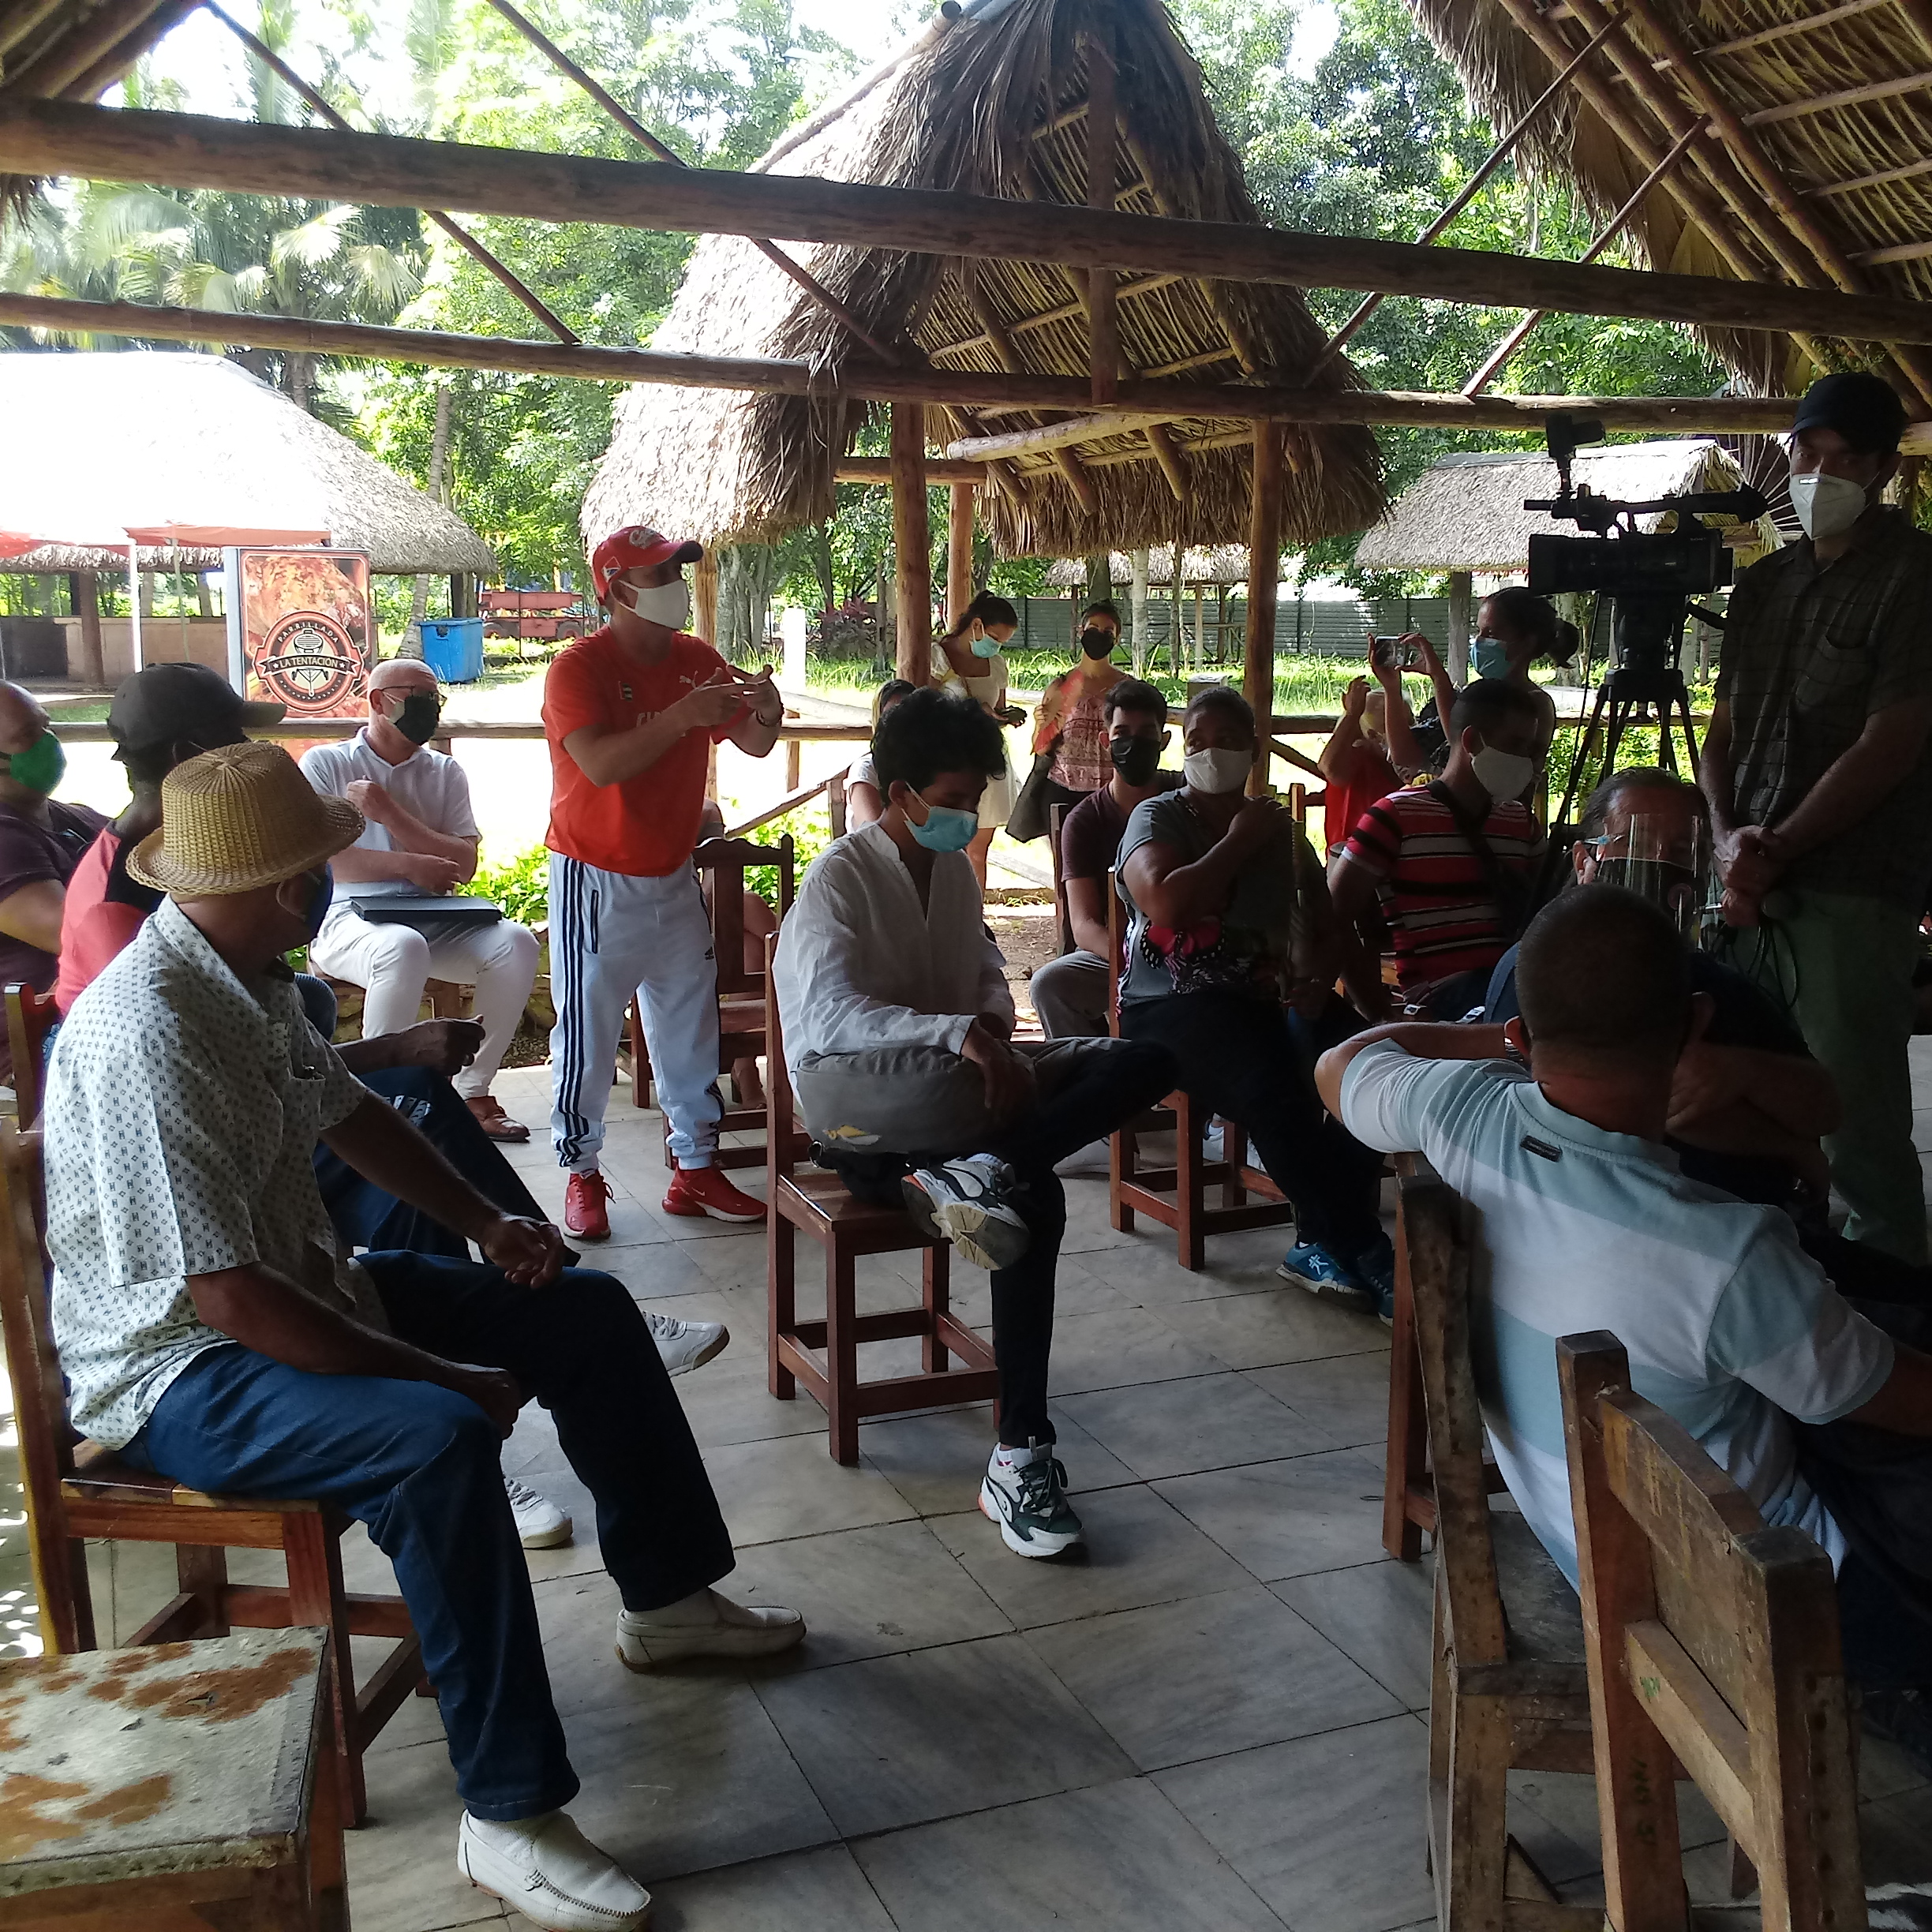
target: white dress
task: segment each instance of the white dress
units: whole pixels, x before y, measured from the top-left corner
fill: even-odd
[[[1005,706],[1009,669],[1006,661],[1001,655],[975,661],[984,664],[984,672],[968,678],[955,671],[943,650],[935,644],[933,649],[934,673],[942,683],[956,686],[991,711]],[[1004,826],[1009,815],[1017,790],[1013,775],[1013,750],[1008,739],[1006,771],[990,781],[979,804],[979,821],[982,829]]]

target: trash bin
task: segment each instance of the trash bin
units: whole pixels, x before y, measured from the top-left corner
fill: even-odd
[[[484,668],[484,620],[480,617],[443,620],[425,620],[417,627],[423,657],[440,681],[451,683],[475,682],[481,677]]]

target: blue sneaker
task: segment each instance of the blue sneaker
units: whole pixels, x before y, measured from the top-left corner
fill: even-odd
[[[1350,1308],[1367,1310],[1376,1306],[1375,1292],[1338,1260],[1327,1249],[1317,1244],[1301,1244],[1288,1250],[1275,1271],[1282,1278],[1299,1284],[1312,1293]]]
[[[1351,1271],[1367,1286],[1374,1300],[1379,1317],[1384,1325],[1392,1325],[1395,1305],[1395,1256],[1391,1240],[1384,1234],[1357,1256]]]

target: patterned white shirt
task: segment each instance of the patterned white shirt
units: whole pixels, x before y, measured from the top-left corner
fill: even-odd
[[[341,1268],[312,1166],[316,1139],[351,1114],[368,1092],[307,1021],[293,983],[273,978],[251,992],[173,900],[165,900],[134,940],[78,998],[54,1040],[45,1101],[48,1241],[54,1258],[53,1324],[76,1426],[109,1447],[123,1447],[144,1426],[166,1389],[197,1354],[230,1340],[198,1320],[187,1277],[261,1262],[360,1314],[373,1312],[352,1271]]]

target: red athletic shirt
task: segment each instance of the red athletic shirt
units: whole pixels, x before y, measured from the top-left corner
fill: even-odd
[[[627,780],[601,787],[592,781],[565,748],[564,739],[586,726],[627,730],[655,716],[726,667],[713,648],[693,636],[679,635],[663,661],[648,667],[624,652],[606,627],[569,646],[554,660],[547,675],[541,713],[552,766],[552,800],[546,842],[551,849],[602,870],[639,877],[666,877],[688,863],[697,840],[712,742],[724,738],[737,719],[713,729],[689,731],[647,769]]]
[[[1395,948],[1398,981],[1405,992],[1437,983],[1463,972],[1494,966],[1510,943],[1480,861],[1448,808],[1431,788],[1398,790],[1369,807],[1346,842],[1345,862],[1362,866],[1378,880]],[[1541,849],[1541,833],[1527,809],[1517,800],[1494,801],[1481,831],[1503,871],[1526,874]]]
[[[136,936],[163,895],[130,879],[125,873],[122,842],[110,826],[100,833],[83,856],[67,883],[64,902],[55,999],[64,1017],[80,994]]]
[[[1344,844],[1368,807],[1388,794],[1402,788],[1402,779],[1391,762],[1373,745],[1364,743],[1355,747],[1344,779],[1327,781],[1325,786],[1324,822],[1327,850],[1331,852]]]

